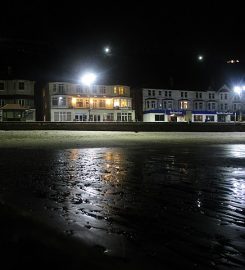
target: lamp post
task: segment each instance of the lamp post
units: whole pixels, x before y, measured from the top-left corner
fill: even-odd
[[[239,95],[240,99],[240,104],[241,102],[241,97],[242,99],[241,95],[244,90],[245,92],[245,85],[241,86],[235,86],[233,89],[234,92]],[[238,120],[239,122],[242,121],[242,115],[241,106],[239,109],[239,118]],[[235,123],[236,121],[236,111],[235,113]]]
[[[91,85],[95,82],[96,78],[96,75],[93,73],[87,73],[83,75],[81,79],[81,82],[88,87],[89,104],[88,114],[89,112],[88,119],[89,117],[88,121],[91,121],[90,117],[91,107],[90,99]]]

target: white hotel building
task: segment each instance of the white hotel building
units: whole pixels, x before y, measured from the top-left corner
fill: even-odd
[[[238,94],[225,85],[217,91],[196,91],[182,90],[160,89],[143,89],[143,122],[184,122],[188,121],[197,122],[225,122],[242,121],[242,116],[245,109],[245,97],[244,93]]]
[[[121,122],[128,122],[135,121],[135,113],[132,109],[132,99],[130,96],[130,87],[121,85],[93,85],[89,87],[74,83],[60,82],[50,82],[48,85],[50,112],[50,119],[52,122],[65,121],[73,121],[84,122],[88,121],[95,122],[116,121]]]

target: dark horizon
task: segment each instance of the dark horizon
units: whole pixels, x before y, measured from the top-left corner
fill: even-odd
[[[148,6],[144,4],[137,8],[126,5],[117,8],[105,6],[97,9],[85,5],[82,10],[77,6],[67,6],[63,4],[45,6],[40,0],[32,4],[24,6],[19,4],[15,7],[7,6],[1,19],[2,34],[0,39],[1,73],[6,72],[7,67],[11,66],[15,75],[42,81],[57,80],[77,80],[81,74],[88,70],[92,70],[99,73],[97,84],[123,84],[135,87],[170,88],[176,89],[205,90],[209,87],[216,89],[225,84],[233,85],[244,81],[245,69],[245,42],[243,38],[244,30],[244,23],[241,16],[242,10],[238,2],[232,6],[224,3],[222,7],[216,4],[192,6],[184,5],[177,7],[169,4],[162,7],[156,5]],[[104,55],[103,48],[108,45],[112,51],[110,55]],[[229,65],[225,62],[232,59],[239,59],[239,63]],[[203,55],[203,61],[198,61],[198,55]]]

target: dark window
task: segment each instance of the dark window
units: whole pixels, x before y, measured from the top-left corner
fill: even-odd
[[[24,82],[19,82],[19,90],[24,90]]]
[[[4,88],[4,83],[2,82],[0,82],[0,90],[4,90],[5,86]]]
[[[164,115],[155,115],[155,121],[164,121]]]

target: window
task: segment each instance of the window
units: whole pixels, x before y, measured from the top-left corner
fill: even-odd
[[[0,99],[0,107],[4,106],[5,104],[5,100],[4,99]]]
[[[82,94],[82,89],[80,85],[77,85],[76,88],[76,93],[80,94],[81,92]]]
[[[17,100],[19,105],[22,106],[26,105],[25,104],[25,100],[23,99],[19,99]]]
[[[162,93],[162,91],[159,91],[159,95],[163,94]]]
[[[227,100],[227,94],[224,94],[224,99]]]
[[[114,117],[113,113],[105,113],[107,114],[103,114],[103,121],[114,121]]]
[[[214,122],[214,116],[212,115],[210,116],[206,116],[206,122]]]
[[[220,98],[222,101],[223,97],[223,94],[220,94]]]
[[[180,109],[188,109],[188,102],[186,101],[181,101],[180,104]]]
[[[154,108],[156,107],[156,102],[154,101],[151,102],[151,107]]]
[[[100,94],[105,94],[106,92],[106,87],[104,86],[100,86],[100,90],[99,88]]]
[[[185,93],[185,98],[187,98],[187,94],[188,95],[186,91]]]
[[[164,121],[165,117],[164,115],[155,115],[155,121]]]
[[[121,105],[120,103],[121,107],[127,107],[127,100],[125,99],[121,99],[120,101]]]
[[[194,121],[197,122],[203,122],[203,116],[201,115],[194,115]]]
[[[117,121],[127,122],[128,121],[132,121],[132,113],[117,113]]]
[[[19,90],[24,90],[24,82],[19,82]]]
[[[119,87],[119,95],[124,95],[125,94],[125,90],[124,87]]]
[[[152,95],[155,96],[155,90],[152,90]]]
[[[79,114],[75,114],[75,121],[83,121],[81,122],[87,121],[87,115],[85,114],[81,114],[77,113]]]
[[[168,103],[168,108],[170,111],[173,107],[173,104],[170,100]]]
[[[224,104],[224,108],[226,112],[228,109],[228,104]]]
[[[172,92],[170,91],[168,93],[170,98],[172,96]]]
[[[84,105],[83,99],[76,99],[76,107],[80,108],[85,106]]]
[[[59,106],[66,106],[66,98],[62,97],[59,97]]]
[[[55,92],[57,91],[56,84],[53,84],[53,93],[57,93]]]
[[[165,97],[169,96],[168,95],[168,91],[165,91]]]
[[[71,121],[71,112],[54,112],[54,121]]]
[[[146,108],[149,108],[150,106],[150,102],[148,100],[146,103]]]
[[[64,94],[64,84],[59,84],[58,86],[58,90],[60,94]]]
[[[53,97],[52,100],[52,106],[58,106],[58,98],[57,97]]]
[[[215,94],[213,92],[212,97],[212,99],[215,99]]]
[[[5,88],[4,82],[0,82],[0,90],[4,90]]]
[[[182,91],[181,93],[181,97],[183,98],[184,97],[184,93]]]
[[[202,93],[199,93],[199,98],[202,99]]]
[[[151,90],[148,90],[148,96],[151,96]]]
[[[202,110],[203,108],[203,103],[201,101],[199,104],[199,109]]]
[[[196,98],[198,98],[198,93],[196,93]]]
[[[167,102],[165,101],[164,100],[163,105],[164,109],[167,109]]]
[[[211,105],[212,104],[208,103],[208,110],[211,110]]]
[[[215,110],[216,108],[216,104],[214,103],[212,103],[212,110]]]
[[[220,104],[220,109],[223,110],[223,104]]]
[[[105,100],[99,100],[99,107],[101,108],[105,108],[106,107],[106,103]]]
[[[195,111],[196,110],[198,109],[198,105],[196,101],[194,104]]]
[[[117,94],[117,87],[115,85],[114,90],[114,94]]]
[[[237,104],[235,104],[233,106],[235,112],[237,109]]]

